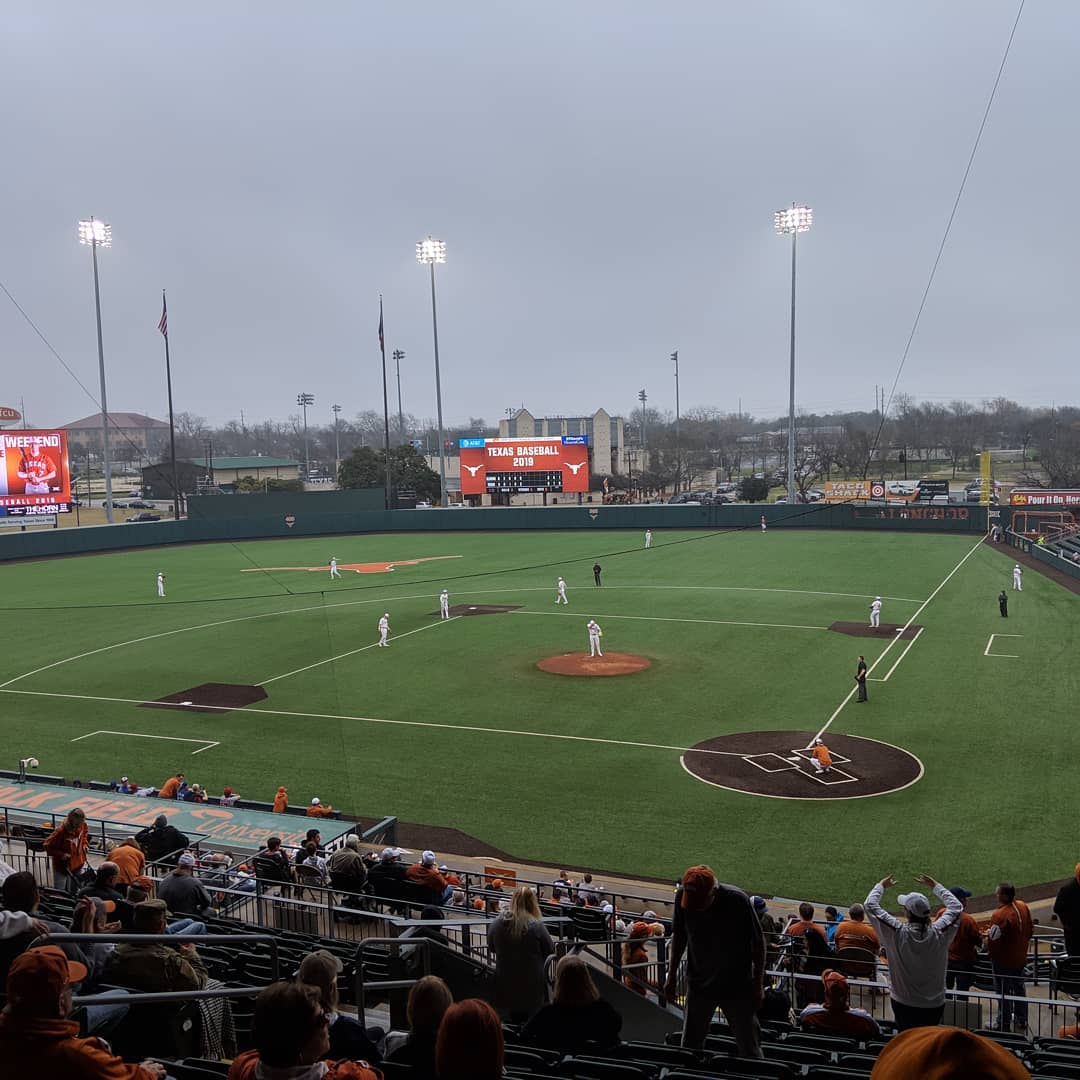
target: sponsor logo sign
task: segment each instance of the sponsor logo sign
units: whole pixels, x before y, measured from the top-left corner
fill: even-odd
[[[1055,490],[1014,490],[1010,494],[1010,505],[1032,508],[1059,508],[1080,506],[1080,490],[1059,489]]]
[[[22,419],[21,414],[18,410],[7,406],[0,406],[0,425],[6,424],[17,423]]]
[[[871,498],[871,482],[863,480],[852,480],[848,481],[825,481],[822,487],[826,502],[847,502],[855,500],[865,500]]]
[[[885,485],[881,482],[873,482],[871,485],[871,497],[875,499],[885,498]]]

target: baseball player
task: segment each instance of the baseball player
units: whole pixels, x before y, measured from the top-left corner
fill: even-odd
[[[164,572],[159,571],[157,574],[156,585],[157,583],[157,594],[159,598],[165,598],[166,594],[165,587],[166,578]]]
[[[817,774],[827,773],[831,771],[832,765],[831,753],[819,737],[815,741],[811,756],[812,763]]]
[[[440,607],[440,619],[450,619],[449,606],[449,597],[448,590],[444,588],[441,592],[439,597]]]
[[[760,527],[762,532],[767,531],[767,525],[765,516],[761,514],[760,521]]]
[[[378,622],[378,627],[380,638],[378,643],[379,647],[388,647],[388,643],[387,638],[389,630],[389,613],[384,613]]]
[[[329,564],[330,578],[332,579],[341,577],[338,567],[336,556],[332,556]]]
[[[1013,571],[1013,589],[1016,591],[1022,591],[1022,570],[1019,564],[1015,564]]]
[[[600,646],[600,639],[602,636],[602,630],[595,620],[590,619],[587,626],[590,650],[590,657],[597,656],[603,656]]]
[[[644,536],[644,545],[645,549],[651,548],[652,544],[652,534],[651,529],[646,529]]]
[[[557,593],[556,604],[562,603],[568,606],[568,600],[566,594],[566,585],[564,579],[560,576],[557,581]]]
[[[869,626],[872,628],[878,628],[880,625],[880,616],[882,604],[881,597],[877,595],[870,606],[870,619]]]
[[[49,482],[56,478],[56,468],[43,451],[39,443],[32,443],[28,455],[22,451],[20,466],[17,471],[17,477],[26,481],[24,490],[27,495],[38,494],[49,494],[51,490]]]

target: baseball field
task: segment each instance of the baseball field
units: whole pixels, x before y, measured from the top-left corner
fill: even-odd
[[[227,783],[246,797],[268,799],[283,782],[296,804],[316,796],[347,812],[457,827],[519,858],[673,879],[689,862],[708,861],[723,879],[766,893],[850,901],[886,873],[927,873],[987,893],[1002,876],[1026,884],[1064,877],[1076,862],[1075,827],[1080,801],[1075,774],[1080,598],[1029,569],[1013,592],[1009,552],[971,537],[773,529],[724,532],[656,532],[649,551],[638,532],[423,533],[213,544],[37,561],[0,567],[5,646],[0,661],[5,766],[32,753],[45,773],[158,785],[177,769],[217,793]],[[587,619],[600,623],[603,651],[648,661],[640,670],[605,677],[604,659],[588,660]],[[807,750],[818,733],[834,756],[830,773],[816,773]],[[859,653],[869,666],[868,702],[856,702],[854,675]],[[389,649],[378,648],[376,623],[390,613]],[[881,627],[867,630],[869,604],[882,597]],[[438,593],[450,592],[451,619],[439,619]],[[569,605],[555,604],[558,575],[566,577]],[[1001,589],[1009,594],[1009,618],[997,611]],[[166,573],[166,598],[156,596],[157,572]],[[341,565],[340,581],[325,569],[332,555]]]

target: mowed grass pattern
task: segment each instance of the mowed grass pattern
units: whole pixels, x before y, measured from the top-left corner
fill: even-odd
[[[997,615],[996,592],[1011,585],[1009,553],[964,537],[775,530],[655,534],[653,550],[643,551],[640,533],[411,534],[217,544],[0,566],[8,644],[0,659],[0,697],[9,763],[32,752],[47,772],[105,780],[123,774],[157,785],[178,768],[215,791],[228,783],[246,796],[268,799],[282,782],[297,803],[316,795],[348,811],[456,826],[521,857],[673,879],[689,862],[708,861],[722,878],[762,892],[850,901],[885,872],[925,872],[986,892],[1002,877],[1028,883],[1064,876],[1076,858],[1070,826],[1078,800],[1072,774],[1078,598],[1029,570],[1005,621]],[[677,751],[721,733],[823,726],[849,692],[859,651],[873,664],[890,642],[852,638],[823,630],[835,620],[863,621],[874,594],[885,596],[883,622],[906,623],[952,572],[952,576],[917,618],[927,628],[887,683],[871,682],[869,704],[842,708],[833,728],[903,746],[923,760],[927,774],[913,788],[877,798],[823,803],[766,799],[710,787],[686,774]],[[537,671],[538,658],[587,649],[585,621],[601,622],[604,648],[649,656],[652,669],[624,679],[574,679]],[[266,683],[268,701],[226,715],[175,713],[135,705],[205,682]],[[330,582],[327,572],[256,568],[324,566],[332,553],[344,564],[452,555],[461,557]],[[516,604],[519,612],[439,622],[437,594],[445,585],[453,603]],[[95,729],[213,740],[222,745],[193,757],[194,744],[113,735],[70,741]],[[995,645],[1019,659],[983,657],[988,636],[1003,632],[1024,635]],[[391,612],[391,649],[374,649],[381,612]],[[563,573],[571,606],[555,606],[555,579]],[[872,675],[884,676],[906,643],[897,643]],[[168,573],[168,599],[156,600],[156,570]],[[592,562],[603,564],[603,588],[592,585]]]

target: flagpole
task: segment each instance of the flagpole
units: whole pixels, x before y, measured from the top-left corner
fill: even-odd
[[[386,358],[385,347],[383,311],[383,297],[380,293],[380,306],[379,339],[382,367],[382,376],[384,407],[384,439],[385,461],[385,508],[389,511],[392,507],[391,457],[390,452],[389,419]]]
[[[163,310],[159,328],[164,336],[169,416],[170,444],[170,453],[174,511],[174,520],[180,520],[180,494],[175,446],[175,433],[174,412],[171,379],[171,368],[167,319],[167,309],[165,292],[163,289]]]

